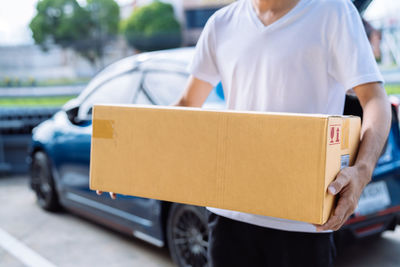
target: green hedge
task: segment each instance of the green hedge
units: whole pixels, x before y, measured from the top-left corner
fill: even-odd
[[[400,95],[400,84],[388,84],[384,85],[384,86],[386,90],[387,94],[392,95],[392,94],[399,95]]]
[[[11,107],[32,106],[43,106],[56,107],[64,105],[66,102],[75,97],[73,96],[59,96],[55,97],[32,97],[4,98],[0,98],[0,107]]]
[[[153,3],[135,9],[131,16],[121,24],[121,30],[129,44],[136,49],[144,51],[151,51],[179,47],[182,41],[181,26],[179,22],[175,19],[173,8],[171,4],[163,3],[159,1],[154,1]]]

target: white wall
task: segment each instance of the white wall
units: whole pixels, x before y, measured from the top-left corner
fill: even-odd
[[[0,46],[0,79],[9,78],[27,79],[32,77],[36,79],[65,78],[90,77],[103,68],[99,61],[96,67],[92,65],[84,58],[70,49],[63,49],[58,46],[51,46],[47,52],[42,51],[37,45],[21,45],[19,46]],[[103,62],[104,66],[124,57],[134,54],[133,49],[129,48],[123,39],[119,39],[109,44],[105,48]]]

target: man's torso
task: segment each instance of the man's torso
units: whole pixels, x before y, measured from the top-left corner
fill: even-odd
[[[347,18],[347,29],[340,36],[348,36],[347,40],[339,40],[332,37],[342,25],[344,16],[350,17],[358,13],[348,0],[300,0],[298,4],[284,16],[268,26],[264,26],[257,16],[249,0],[239,0],[215,13],[206,26],[205,32],[199,42],[196,55],[190,67],[192,74],[215,84],[219,78],[222,82],[228,109],[276,112],[313,113],[328,114],[342,114],[346,90],[360,83],[382,80],[368,49],[367,39],[359,30],[358,25],[352,29],[352,23]],[[315,227],[307,223],[218,209],[208,208],[215,213],[233,219],[261,226],[283,230],[303,232],[315,232]],[[355,43],[360,42],[361,53],[352,57],[352,45],[340,45],[340,41]],[[338,66],[336,61],[338,53],[345,60]],[[348,75],[342,70],[347,67],[344,61],[351,63]],[[361,23],[357,17],[354,24]],[[352,30],[357,31],[354,39]],[[365,65],[363,57],[366,53]]]

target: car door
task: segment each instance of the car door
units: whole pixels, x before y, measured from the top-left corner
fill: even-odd
[[[90,152],[92,126],[90,118],[93,104],[99,103],[118,104],[125,104],[132,103],[134,97],[137,93],[142,78],[142,74],[139,70],[118,75],[113,78],[106,81],[99,86],[83,100],[79,108],[76,124],[69,121],[62,126],[56,134],[54,145],[54,149],[58,154],[56,158],[58,169],[59,177],[63,190],[63,198],[67,200],[70,204],[100,210],[107,214],[117,214],[123,217],[128,214],[121,213],[109,207],[120,208],[126,201],[131,202],[130,198],[119,197],[119,201],[115,202],[104,196],[98,197],[95,192],[89,189],[89,174]],[[145,208],[140,208],[138,212],[136,206],[144,206],[136,202],[129,203],[130,211],[143,214]],[[133,217],[139,222],[143,222],[139,218]],[[133,216],[125,216],[131,219]]]
[[[165,105],[169,105],[175,102],[179,97],[183,91],[187,80],[187,75],[180,73],[172,72],[167,69],[155,69],[149,70],[145,69],[137,90],[133,96],[132,103],[137,104],[156,105],[160,104]],[[154,226],[154,223],[160,215],[158,200],[122,195],[117,195],[117,199],[114,201],[107,196],[103,196],[101,201],[114,208],[118,209],[118,214],[123,214],[128,215],[129,218],[140,221],[148,226]],[[147,222],[142,219],[149,220]]]

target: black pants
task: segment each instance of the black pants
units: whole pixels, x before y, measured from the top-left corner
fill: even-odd
[[[311,267],[315,266],[328,267],[333,266],[333,261],[336,255],[335,247],[332,233],[306,233],[282,231],[257,226],[229,219],[210,212],[208,221],[210,230],[209,241],[209,258],[211,267],[232,267],[236,266],[245,267],[269,266],[276,267],[286,266],[290,267],[303,266]]]

